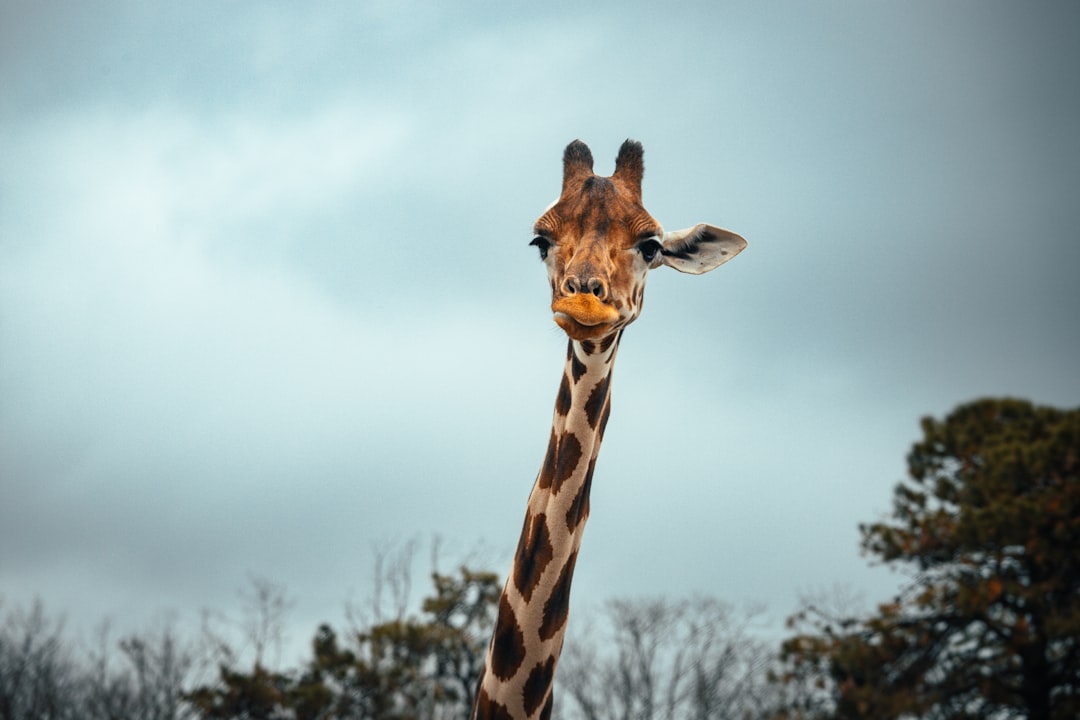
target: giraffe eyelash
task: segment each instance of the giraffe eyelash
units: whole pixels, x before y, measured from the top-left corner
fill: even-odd
[[[553,243],[547,238],[541,235],[538,235],[528,244],[538,248],[541,261],[546,259],[549,251]]]

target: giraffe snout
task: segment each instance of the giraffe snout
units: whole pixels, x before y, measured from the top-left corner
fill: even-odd
[[[562,292],[567,296],[572,296],[580,293],[585,294],[590,294],[602,301],[608,300],[608,285],[604,280],[596,276],[581,276],[569,275],[563,280],[562,287]]]

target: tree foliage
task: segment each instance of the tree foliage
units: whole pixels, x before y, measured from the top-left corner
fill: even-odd
[[[783,644],[784,678],[794,698],[784,718],[1029,718],[1033,720],[1062,720],[1080,717],[1080,410],[1063,411],[1008,399],[986,399],[961,406],[941,421],[929,417],[922,421],[923,437],[908,454],[909,478],[895,487],[890,518],[861,526],[863,551],[914,574],[914,581],[892,602],[881,605],[873,616],[861,619],[835,617],[811,607],[795,619],[807,629]]]

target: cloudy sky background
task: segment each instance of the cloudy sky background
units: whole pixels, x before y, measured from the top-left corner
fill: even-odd
[[[625,335],[615,375],[614,410],[594,483],[593,511],[575,581],[575,608],[616,596],[712,594],[735,603],[766,602],[773,623],[795,609],[798,594],[839,584],[885,600],[899,578],[859,557],[857,524],[885,514],[921,418],[983,395],[1014,395],[1068,408],[1080,404],[1080,83],[1080,8],[1075,3],[909,2],[492,3],[36,2],[0,1],[0,594],[9,608],[39,597],[77,629],[102,620],[143,624],[164,611],[233,610],[251,573],[282,583],[296,600],[288,636],[303,647],[320,621],[341,622],[345,600],[370,594],[373,545],[441,536],[445,571],[466,556],[504,573],[516,541],[526,498],[543,454],[566,341],[551,321],[544,270],[529,243],[531,223],[559,191],[561,150],[574,137],[589,142],[604,175],[626,136],[646,145],[645,206],[671,230],[707,220],[746,236],[746,253],[707,277],[658,271],[650,279],[644,315]],[[418,562],[415,597],[426,593],[426,562]]]

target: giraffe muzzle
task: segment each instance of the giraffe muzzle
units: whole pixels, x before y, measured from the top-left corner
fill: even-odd
[[[590,293],[579,293],[555,299],[552,304],[551,308],[555,316],[555,320],[562,328],[567,329],[560,319],[568,319],[581,326],[592,327],[614,323],[619,319],[619,312],[613,307],[603,302]]]

